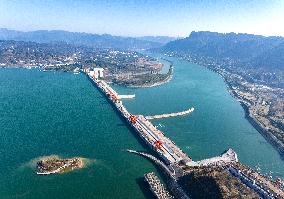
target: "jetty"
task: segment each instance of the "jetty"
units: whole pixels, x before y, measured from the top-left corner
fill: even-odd
[[[152,172],[144,175],[144,178],[148,185],[149,185],[150,189],[155,196],[160,199],[172,199],[174,198],[166,189],[160,181],[158,177]]]
[[[118,95],[118,98],[121,99],[131,99],[135,98],[135,94],[131,94],[133,95]]]
[[[194,111],[194,108],[193,107],[189,109],[184,111],[180,112],[165,114],[150,116],[145,116],[145,118],[149,120],[154,119],[158,119],[172,117],[181,116],[186,115]]]

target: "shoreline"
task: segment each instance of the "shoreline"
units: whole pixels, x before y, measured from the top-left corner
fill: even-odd
[[[164,74],[167,75],[166,78],[160,81],[153,83],[147,83],[139,85],[128,85],[116,83],[113,82],[113,79],[107,82],[109,83],[113,83],[117,85],[122,86],[129,88],[149,88],[159,86],[167,83],[170,82],[173,77],[173,68],[174,70],[173,64],[171,61],[164,58],[160,58],[163,59],[165,61],[169,62],[170,66],[168,73]],[[64,72],[76,74],[80,74],[78,73],[74,73],[74,71],[72,70],[68,71],[62,70],[56,70],[52,69],[50,70],[46,70],[40,66],[19,65],[18,65],[15,65],[11,66],[4,66],[0,67],[1,68],[6,69],[6,68],[25,69],[38,69],[43,72]],[[158,70],[161,71],[163,66]],[[158,74],[163,74],[161,73],[160,73]]]
[[[132,85],[126,86],[124,87],[133,88],[149,88],[159,86],[167,83],[171,81],[173,77],[173,68],[172,66],[172,71],[170,75],[168,76],[163,80],[159,82],[157,82],[153,84],[147,85],[148,84],[140,85]]]
[[[266,140],[278,151],[282,159],[284,160],[284,144],[283,144],[270,132],[261,126],[257,120],[251,114],[249,108],[243,101],[239,100],[239,102],[245,112],[245,117],[254,128],[262,135],[265,139]]]
[[[260,124],[259,123],[257,119],[253,117],[252,113],[250,111],[250,106],[248,105],[241,99],[236,95],[234,91],[226,80],[226,78],[220,73],[216,71],[209,69],[210,70],[218,74],[223,80],[226,84],[226,87],[230,95],[237,100],[243,109],[245,113],[245,119],[262,135],[265,139],[268,142],[277,150],[281,158],[284,160],[284,144],[275,137],[270,131],[266,129]]]
[[[167,73],[164,74],[168,76],[163,80],[158,82],[156,82],[152,84],[150,82],[150,84],[134,85],[125,85],[121,84],[120,86],[123,86],[129,88],[149,88],[159,86],[167,83],[171,81],[173,77],[174,71],[174,69],[173,62],[162,57],[161,58],[161,59],[167,62],[169,62],[170,65]],[[160,72],[162,69],[161,67]],[[163,66],[164,68],[164,63]],[[159,73],[162,74],[164,73]],[[117,85],[119,85],[118,83]]]

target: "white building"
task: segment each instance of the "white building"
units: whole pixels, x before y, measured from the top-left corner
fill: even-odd
[[[103,71],[105,70],[102,68],[95,68],[93,69],[95,78],[103,78],[104,76]]]

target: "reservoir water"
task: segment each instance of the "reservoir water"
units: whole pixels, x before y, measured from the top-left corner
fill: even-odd
[[[29,198],[151,198],[141,178],[145,172],[158,171],[148,160],[125,152],[125,149],[146,150],[132,132],[125,125],[106,100],[93,86],[83,74],[75,75],[70,73],[50,72],[43,72],[36,70],[14,69],[0,69],[0,155],[1,159],[0,170],[0,199]],[[174,75],[172,80],[168,83],[158,87],[133,89],[116,86],[112,86],[123,94],[135,93],[137,97],[133,100],[125,100],[124,103],[131,113],[150,115],[182,111],[194,106],[195,111],[187,116],[157,120],[152,120],[162,131],[195,160],[218,155],[231,146],[238,153],[240,161],[253,167],[259,166],[264,174],[272,171],[273,176],[284,177],[284,162],[276,151],[249,123],[245,118],[244,111],[237,101],[229,94],[221,77],[203,67],[175,58],[167,58],[174,62]],[[60,175],[39,176],[34,173],[33,158],[55,154],[65,157],[81,156],[89,159],[87,167],[83,169]]]

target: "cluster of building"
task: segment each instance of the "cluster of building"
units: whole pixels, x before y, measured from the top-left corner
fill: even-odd
[[[92,47],[70,45],[65,43],[48,43],[44,44],[31,42],[13,41],[0,41],[0,67],[33,67],[38,66],[42,67],[46,70],[56,70],[71,71],[77,67],[83,68],[86,67],[99,67],[108,68],[108,75],[123,74],[127,72],[136,73],[141,73],[160,69],[160,64],[151,58],[134,51],[92,48]]]
[[[230,173],[231,173],[238,178],[245,184],[250,188],[257,192],[262,198],[267,199],[279,199],[284,197],[284,191],[278,188],[274,185],[270,182],[272,181],[266,179],[257,173],[251,170],[245,170],[234,166],[230,166],[228,169]]]

